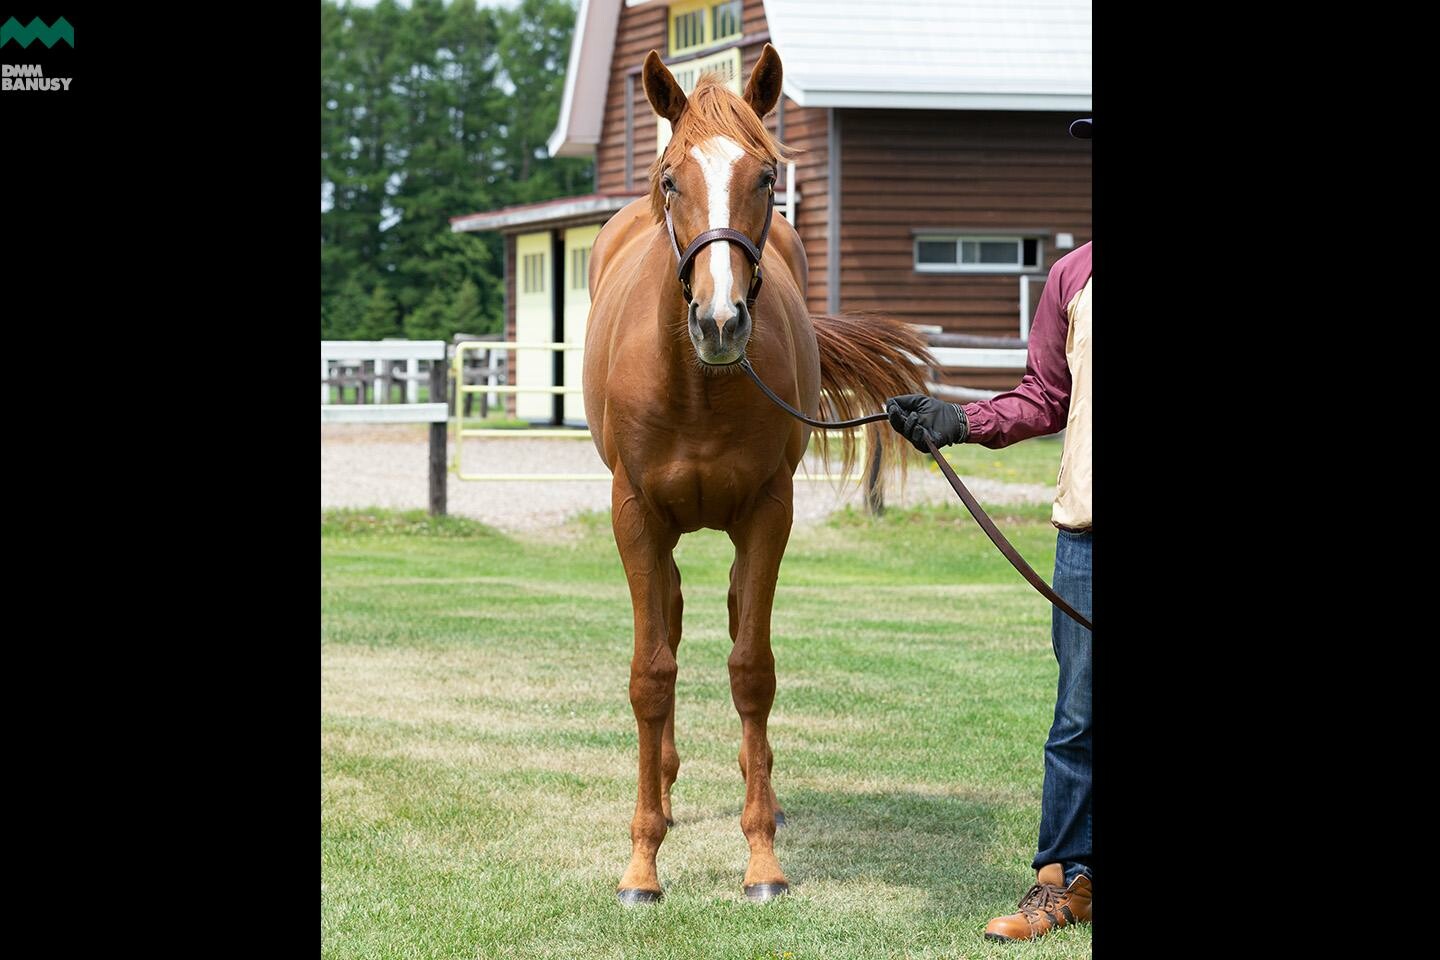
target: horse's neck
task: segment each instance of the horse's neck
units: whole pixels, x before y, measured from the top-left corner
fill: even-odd
[[[659,263],[658,274],[650,277],[656,291],[656,301],[651,328],[654,350],[661,369],[657,372],[687,396],[693,396],[703,385],[704,374],[698,368],[693,346],[687,333],[688,309],[676,277],[673,252],[665,228],[661,226],[649,245],[647,264]]]

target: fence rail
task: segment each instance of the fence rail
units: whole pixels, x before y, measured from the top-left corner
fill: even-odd
[[[381,398],[388,393],[387,370],[381,365],[396,360],[407,361],[407,400],[419,394],[410,387],[417,386],[418,372],[414,365],[421,360],[430,360],[430,394],[432,398],[446,396],[445,341],[325,341],[321,340],[322,364],[322,423],[381,423],[408,422],[429,423],[429,479],[428,506],[431,515],[445,515],[447,507],[446,443],[447,408],[445,402],[385,404]],[[377,404],[345,406],[330,403],[330,387],[334,379],[331,361],[375,360],[376,366]],[[363,401],[364,385],[361,381],[358,400]]]
[[[503,358],[509,350],[582,351],[582,344],[553,341],[512,341],[458,334],[451,350],[444,341],[322,341],[322,423],[430,423],[430,510],[433,515],[445,513],[447,418],[455,413],[454,454],[447,471],[466,481],[609,481],[610,473],[469,473],[461,463],[464,438],[511,438],[564,439],[592,436],[588,428],[466,428],[472,397],[481,396],[481,417],[488,413],[489,398],[526,393],[578,396],[584,388],[570,385],[519,385],[496,382],[508,372]],[[945,333],[930,327],[925,334],[936,363],[927,380],[931,394],[966,403],[995,396],[996,392],[938,383],[938,367],[1024,371],[1026,363],[1025,339]],[[869,507],[878,512],[883,504],[879,494],[878,449],[868,452],[866,472],[839,479],[865,481]],[[332,404],[330,387],[357,386],[357,405]],[[431,402],[418,403],[418,384],[427,378],[418,371],[420,363],[427,362]],[[404,382],[406,403],[388,403],[390,381]],[[375,383],[376,404],[364,404],[365,385]],[[807,473],[797,479],[819,482],[836,479]],[[366,362],[374,364],[374,373],[364,371]],[[391,364],[404,362],[404,368],[391,368]]]

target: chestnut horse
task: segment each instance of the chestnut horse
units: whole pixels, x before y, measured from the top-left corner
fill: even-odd
[[[826,412],[844,418],[858,408],[879,409],[889,395],[924,392],[924,377],[913,359],[928,357],[922,339],[901,322],[876,318],[811,317],[806,306],[807,259],[792,224],[772,211],[777,164],[789,155],[761,123],[781,95],[782,66],[768,43],[740,98],[713,75],[704,75],[688,98],[653,50],[644,62],[643,87],[654,110],[673,124],[673,138],[650,170],[650,196],[627,205],[606,224],[593,246],[583,380],[586,417],[600,456],[612,472],[612,524],[633,604],[634,644],[629,690],[639,738],[638,797],[631,826],[632,858],[618,885],[618,897],[627,904],[661,899],[655,856],[672,821],[670,792],[681,764],[674,744],[674,690],[682,613],[681,579],[672,552],[682,534],[705,528],[725,530],[736,547],[728,595],[731,693],[743,727],[738,761],[746,788],[741,827],[751,852],[742,886],[752,900],[768,899],[789,889],[773,845],[780,808],[771,784],[772,757],[766,728],[776,686],[769,628],[777,578],[792,523],[792,477],[808,445],[810,429],[771,404],[737,367],[744,356],[772,389],[804,412]],[[677,277],[677,251],[703,241],[683,284]],[[755,270],[742,239],[757,240],[764,280],[755,295]],[[719,229],[738,231],[743,238],[708,240],[700,235]],[[871,441],[890,445],[900,438],[886,429]],[[846,474],[855,454],[848,436],[843,449]]]

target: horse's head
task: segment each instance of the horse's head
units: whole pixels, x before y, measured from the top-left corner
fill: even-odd
[[[781,94],[782,68],[778,53],[767,43],[741,97],[734,95],[715,74],[703,75],[688,98],[654,50],[647,56],[642,73],[645,92],[656,113],[672,123],[673,137],[650,169],[652,209],[658,223],[664,220],[668,208],[676,243],[682,252],[705,233],[723,228],[738,231],[758,247],[762,244],[771,211],[778,163],[788,154],[765,128],[761,119],[774,108]],[[702,246],[687,266],[688,329],[698,358],[708,365],[732,364],[743,356],[753,326],[746,300],[758,267],[741,243],[719,238]]]

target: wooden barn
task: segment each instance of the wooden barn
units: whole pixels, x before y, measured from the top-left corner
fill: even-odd
[[[505,237],[507,340],[583,342],[588,307],[588,255],[600,227],[628,201],[648,191],[648,167],[669,137],[669,123],[653,115],[639,75],[647,51],[657,49],[687,93],[702,72],[721,71],[738,94],[768,40],[784,61],[784,97],[765,123],[782,141],[800,151],[792,172],[782,170],[776,193],[777,211],[791,219],[803,240],[810,265],[808,299],[812,312],[881,312],[949,332],[1024,338],[1048,269],[1058,257],[1091,239],[1091,148],[1067,135],[1071,120],[1091,113],[1090,0],[906,0],[580,0],[558,125],[547,146],[553,156],[594,156],[595,182],[592,194],[452,218],[453,231],[501,231]],[[519,386],[579,386],[580,355],[518,350],[510,369]],[[579,395],[520,394],[512,400],[516,416],[535,421],[583,423],[583,406]],[[987,390],[1007,389],[1019,379],[1013,369],[946,370],[944,381]]]

